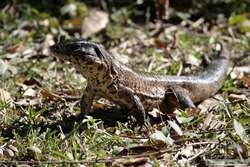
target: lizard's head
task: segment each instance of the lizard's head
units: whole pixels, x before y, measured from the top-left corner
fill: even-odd
[[[75,39],[73,40],[65,40],[51,46],[50,49],[53,55],[58,58],[65,61],[69,61],[70,63],[74,65],[74,67],[86,77],[88,78],[91,77],[98,75],[98,76],[102,75],[102,76],[106,75],[106,73],[110,68],[112,61],[112,55],[108,54],[100,45],[94,43],[79,39]]]

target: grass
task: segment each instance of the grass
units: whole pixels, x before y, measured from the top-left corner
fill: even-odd
[[[0,90],[0,128],[0,162],[7,161],[14,164],[19,163],[32,164],[44,166],[48,163],[53,167],[55,162],[59,166],[65,166],[70,163],[75,165],[79,163],[88,165],[105,166],[121,164],[134,165],[147,163],[156,166],[164,165],[174,166],[184,163],[188,165],[203,164],[207,162],[217,163],[216,159],[225,160],[243,160],[248,158],[250,153],[249,136],[250,109],[249,84],[247,80],[249,73],[243,73],[244,80],[231,74],[225,82],[223,87],[214,98],[210,98],[201,104],[208,104],[199,115],[193,115],[186,111],[177,110],[177,116],[171,123],[159,121],[155,123],[148,121],[148,128],[130,127],[131,119],[123,118],[116,121],[112,107],[100,101],[97,102],[97,110],[101,108],[105,110],[102,117],[93,115],[86,117],[77,117],[79,110],[78,100],[86,85],[86,81],[73,67],[66,63],[62,63],[50,56],[47,50],[48,44],[55,41],[61,35],[65,35],[72,37],[80,32],[70,33],[63,28],[63,21],[72,17],[65,11],[61,15],[43,12],[27,4],[18,4],[18,9],[13,12],[11,7],[0,11],[0,67],[1,71]],[[225,20],[220,24],[211,24],[209,31],[212,36],[197,33],[208,27],[209,21],[201,23],[200,27],[192,28],[191,32],[178,28],[171,32],[171,39],[165,31],[154,37],[139,34],[148,34],[148,29],[142,26],[133,27],[130,18],[132,7],[118,9],[112,14],[111,21],[105,30],[92,37],[93,40],[101,41],[108,49],[114,48],[118,50],[118,54],[128,54],[129,66],[140,71],[148,71],[159,74],[189,74],[200,70],[203,54],[209,50],[208,46],[212,46],[215,41],[224,40],[233,52],[233,59],[237,67],[242,66],[247,67],[245,62],[248,58],[250,47],[250,38],[248,30],[243,22],[249,21],[245,16],[233,15]],[[80,13],[73,17],[85,17],[88,10],[86,4],[78,3]]]

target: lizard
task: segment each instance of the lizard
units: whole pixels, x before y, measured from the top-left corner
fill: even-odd
[[[164,114],[170,113],[177,108],[195,108],[195,103],[200,102],[214,95],[222,86],[227,76],[227,72],[231,65],[230,53],[225,44],[221,43],[221,48],[214,61],[211,61],[205,71],[195,75],[185,76],[170,76],[147,74],[136,72],[119,61],[102,46],[99,44],[81,39],[71,39],[60,41],[50,47],[51,54],[63,61],[69,61],[72,66],[85,77],[87,81],[87,85],[80,100],[80,109],[81,113],[87,114],[91,112],[93,108],[93,101],[97,98],[101,97],[106,99],[128,109],[135,118],[139,124],[143,124],[146,118],[146,113],[152,111],[153,108],[157,108]]]

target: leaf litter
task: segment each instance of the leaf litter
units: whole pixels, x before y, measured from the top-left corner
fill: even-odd
[[[123,62],[139,71],[148,71],[159,74],[189,74],[200,70],[203,53],[207,48],[208,42],[220,37],[228,42],[231,46],[246,42],[245,38],[241,38],[241,34],[249,38],[246,27],[247,19],[243,22],[237,17],[231,16],[228,26],[225,18],[218,18],[217,23],[208,22],[203,18],[193,20],[180,14],[176,14],[183,20],[180,24],[157,28],[157,31],[147,34],[147,29],[141,25],[134,30],[132,22],[114,22],[115,17],[128,17],[130,14],[123,10],[122,15],[117,14],[109,19],[107,11],[100,14],[102,22],[87,16],[83,3],[73,3],[61,10],[64,16],[70,18],[68,22],[79,29],[70,29],[59,27],[52,27],[52,18],[48,17],[39,23],[43,32],[42,42],[36,42],[35,39],[40,37],[35,32],[37,22],[26,21],[22,24],[14,25],[15,30],[10,33],[12,37],[22,37],[21,42],[17,42],[13,45],[6,45],[0,58],[1,76],[6,75],[7,80],[1,81],[1,106],[7,113],[18,112],[24,119],[17,119],[17,129],[37,125],[43,128],[40,124],[44,123],[50,125],[73,115],[79,111],[78,101],[83,88],[86,84],[79,76],[74,69],[67,67],[50,56],[48,46],[54,43],[56,38],[62,34],[73,37],[85,36],[95,40],[100,41],[120,59],[121,54]],[[62,129],[52,133],[49,128],[40,132],[35,128],[31,128],[26,137],[21,138],[21,133],[14,133],[15,137],[11,144],[1,139],[0,153],[6,161],[10,156],[15,160],[19,159],[38,160],[47,159],[64,160],[68,158],[78,160],[83,159],[90,160],[104,158],[114,160],[113,164],[125,164],[129,165],[142,164],[189,164],[204,163],[208,159],[244,158],[246,153],[243,148],[249,149],[248,121],[249,111],[249,70],[248,65],[242,66],[236,66],[230,74],[232,80],[227,80],[222,90],[215,96],[204,101],[198,106],[201,110],[198,115],[189,115],[188,111],[178,111],[177,121],[159,122],[155,124],[149,125],[148,129],[130,129],[126,121],[121,123],[114,127],[109,127],[104,123],[103,128],[97,128],[100,124],[98,119],[90,117],[84,120],[89,126],[83,131],[74,128],[67,134],[62,131],[70,127],[63,128],[63,124],[55,124]],[[124,33],[123,37],[109,31],[109,25],[117,28],[118,32]],[[54,133],[61,135],[68,135],[66,139],[60,141],[63,146],[57,143],[58,138]],[[230,47],[237,53],[246,52],[242,47]],[[120,155],[112,154],[112,149],[120,147]],[[1,127],[5,128],[13,125],[11,121],[3,125],[1,120]],[[205,34],[216,34],[212,37],[196,35],[201,32]],[[8,100],[13,101],[14,106],[2,104]],[[33,9],[34,15],[43,14]],[[81,122],[74,122],[73,126],[81,125]],[[97,26],[89,26],[90,20]],[[43,134],[48,137],[45,141],[42,137]],[[230,26],[236,26],[227,32]],[[52,152],[46,150],[53,147]],[[176,27],[186,27],[184,30]],[[31,145],[25,145],[28,141]],[[39,156],[41,153],[46,156]],[[155,27],[159,26],[151,23]]]

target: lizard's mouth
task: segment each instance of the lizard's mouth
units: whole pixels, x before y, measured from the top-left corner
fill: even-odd
[[[67,56],[63,53],[63,49],[59,44],[55,44],[51,46],[50,45],[49,49],[51,53],[51,55],[57,58],[62,61],[63,61],[67,60],[68,56]]]

